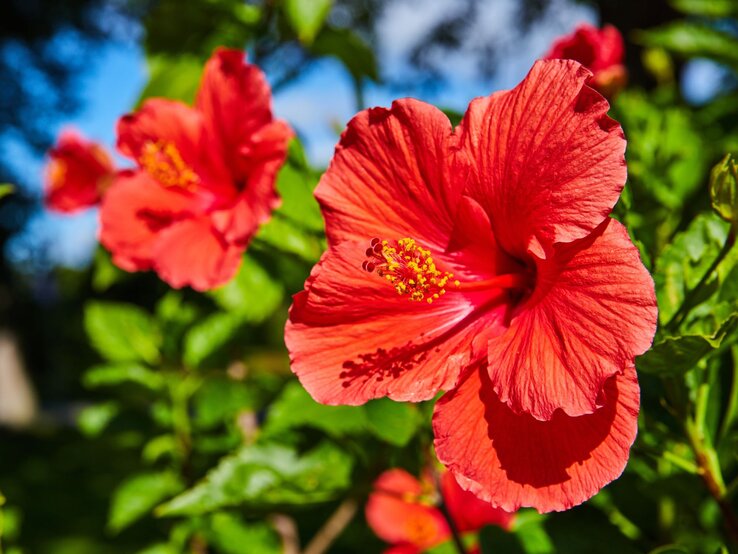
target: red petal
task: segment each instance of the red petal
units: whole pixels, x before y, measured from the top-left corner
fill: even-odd
[[[374,237],[397,239],[407,237],[420,239],[437,252],[446,248],[453,225],[456,206],[464,184],[464,172],[457,175],[451,171],[450,147],[454,141],[451,125],[446,116],[435,107],[411,98],[393,102],[391,109],[377,108],[362,111],[351,120],[341,137],[333,159],[316,190],[316,195],[322,205],[330,245],[345,240],[369,240]]]
[[[512,512],[523,506],[533,507],[542,512],[565,510],[585,501],[621,474],[627,462],[630,447],[636,437],[639,394],[635,371],[631,366],[625,373],[609,380],[603,390],[602,407],[593,414],[572,418],[559,411],[548,421],[539,421],[526,414],[516,415],[495,396],[484,370],[472,372],[459,388],[444,396],[436,405],[433,421],[436,453],[439,459],[455,473],[460,485],[484,500]]]
[[[276,176],[286,157],[286,146],[292,133],[288,126],[280,121],[275,121],[263,127],[251,137],[251,143],[241,151],[244,158],[248,160],[250,168],[246,183],[236,203],[228,209],[216,212],[212,215],[215,225],[229,242],[246,245],[261,224],[269,220],[273,211],[280,203],[275,186]]]
[[[246,63],[244,53],[239,50],[218,48],[206,64],[196,103],[197,109],[204,115],[205,123],[225,157],[232,176],[237,181],[248,181],[254,170],[252,166],[267,158],[278,158],[281,165],[285,157],[287,141],[293,134],[285,122],[273,122],[271,110],[271,91],[263,73],[257,66]],[[278,133],[264,131],[274,123]],[[268,139],[264,139],[264,134],[271,135]]]
[[[113,176],[114,168],[112,159],[102,146],[92,141],[86,140],[74,130],[69,129],[62,132],[56,145],[48,153],[50,159],[45,172],[45,203],[48,208],[56,211],[70,213],[98,204],[103,191],[108,185]]]
[[[537,419],[548,420],[559,408],[569,415],[576,416],[591,413],[598,407],[597,398],[605,381],[633,363],[634,358],[647,350],[655,334],[657,313],[653,281],[641,262],[638,250],[631,242],[624,227],[615,220],[609,220],[587,239],[569,244],[558,245],[550,259],[539,263],[536,287],[531,298],[515,309],[508,331],[489,340],[489,374],[498,397],[517,413],[527,412]]]
[[[365,511],[367,522],[377,536],[391,544],[399,543],[408,546],[414,546],[422,550],[444,541],[450,534],[447,523],[438,508],[420,503],[422,488],[418,480],[404,470],[394,469],[385,472],[374,482],[374,491],[370,494]]]
[[[509,529],[515,516],[511,513],[493,506],[488,502],[484,502],[469,492],[461,488],[457,482],[452,472],[448,471],[441,476],[441,490],[444,501],[452,519],[460,532],[475,532],[487,525],[496,525],[505,529]]]
[[[203,140],[203,120],[201,115],[190,107],[180,102],[164,99],[154,98],[146,100],[138,111],[121,117],[117,123],[118,149],[122,154],[134,160],[138,160],[145,143],[150,142],[164,141],[173,143],[185,162],[191,166],[195,164],[199,158],[198,149]]]
[[[179,189],[162,187],[143,171],[119,173],[103,199],[100,215],[101,224],[100,239],[103,245],[112,253],[114,262],[126,271],[139,271],[151,268],[153,253],[153,245],[160,231],[175,221],[185,217],[189,217],[198,210],[193,198]]]
[[[174,288],[189,286],[199,291],[205,291],[224,284],[235,276],[242,259],[243,248],[227,244],[214,227],[207,215],[195,218],[184,219],[174,223],[161,232],[154,248],[154,267],[160,277]]]
[[[525,258],[529,250],[541,256],[545,247],[557,242],[568,242],[585,237],[607,217],[618,198],[626,180],[625,141],[620,126],[606,115],[609,106],[606,100],[584,84],[591,74],[577,62],[561,60],[537,61],[527,76],[515,89],[472,101],[460,126],[463,153],[472,161],[473,169],[468,192],[488,211],[497,240],[508,253],[519,258]]]
[[[486,310],[476,304],[479,300],[474,294],[448,293],[432,304],[412,301],[397,294],[393,287],[375,273],[368,273],[361,269],[368,243],[345,242],[328,251],[314,268],[304,291],[295,296],[285,334],[285,340],[291,356],[292,368],[308,391],[317,401],[327,404],[361,404],[370,399],[385,396],[402,401],[420,401],[430,399],[440,390],[447,390],[453,386],[461,372],[474,360],[484,356],[488,333],[500,331],[501,307]]]

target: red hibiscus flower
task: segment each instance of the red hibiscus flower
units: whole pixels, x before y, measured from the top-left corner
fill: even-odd
[[[625,142],[620,126],[607,116],[608,102],[586,84],[592,73],[573,60],[538,61],[524,81],[513,90],[474,100],[456,131],[439,109],[411,99],[396,101],[391,108],[366,110],[351,120],[316,191],[326,220],[329,247],[293,303],[285,335],[294,372],[315,399],[326,404],[359,404],[383,395],[401,401],[429,400],[441,390],[454,390],[437,404],[434,419],[437,454],[465,488],[510,512],[526,504],[542,511],[566,509],[585,500],[623,471],[635,433],[639,393],[632,369],[635,357],[649,348],[657,325],[653,282],[622,225],[608,216],[626,181]]]
[[[276,173],[285,159],[287,142],[293,133],[284,122],[272,118],[270,89],[263,74],[257,67],[246,63],[242,51],[218,49],[206,65],[194,108],[166,99],[148,99],[138,112],[121,117],[117,127],[119,151],[136,162],[138,169],[118,175],[105,197],[101,213],[101,241],[111,251],[116,264],[129,271],[154,269],[163,280],[177,288],[188,285],[198,290],[206,290],[227,282],[237,271],[243,252],[259,225],[268,219],[279,200],[274,187]]]
[[[376,481],[366,506],[366,519],[375,534],[392,545],[384,554],[416,554],[451,539],[451,531],[445,517],[437,506],[439,493],[428,474],[421,481],[400,468],[384,471]],[[486,525],[497,525],[507,530],[512,524],[515,515],[493,507],[460,488],[451,473],[444,472],[440,480],[440,494],[458,533],[476,532]]]
[[[50,159],[45,170],[45,191],[44,198],[45,204],[49,209],[60,212],[70,213],[97,205],[100,201],[102,195],[111,182],[114,172],[114,164],[110,156],[100,144],[84,139],[76,130],[68,129],[62,132],[57,143],[48,153]]]
[[[624,54],[624,45],[622,36],[618,29],[611,25],[605,25],[601,30],[587,24],[581,24],[572,34],[564,36],[555,41],[545,59],[571,59],[579,62],[590,70],[593,74],[589,84],[606,97],[612,98],[624,87],[627,81],[627,70],[623,64]]]

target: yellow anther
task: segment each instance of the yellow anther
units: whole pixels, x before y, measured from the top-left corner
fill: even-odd
[[[184,161],[175,145],[167,141],[149,141],[144,144],[139,157],[140,164],[149,174],[163,185],[169,187],[181,187],[189,190],[200,181],[195,173]]]

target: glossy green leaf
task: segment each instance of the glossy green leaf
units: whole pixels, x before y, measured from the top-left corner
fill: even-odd
[[[182,490],[183,486],[179,477],[171,471],[143,473],[131,476],[118,486],[112,498],[108,520],[108,528],[115,533],[119,532],[150,512],[159,503]]]
[[[299,167],[296,163],[289,162],[281,169],[277,181],[277,189],[282,199],[282,203],[277,212],[296,225],[317,233],[322,233],[324,227],[323,220],[318,203],[313,194],[319,178],[306,167]]]
[[[213,514],[209,521],[207,535],[210,541],[222,554],[243,554],[246,546],[249,554],[282,554],[283,550],[281,541],[276,533],[270,526],[263,522],[253,523],[246,523],[235,514],[222,512]]]
[[[709,189],[712,208],[723,220],[730,222],[738,222],[738,166],[735,159],[731,154],[727,154],[722,161],[715,166],[711,172]]]
[[[275,444],[246,446],[235,454],[225,458],[196,485],[158,508],[158,514],[164,516],[192,515],[206,513],[226,507],[245,505],[249,506],[300,505],[326,501],[334,498],[349,485],[353,459],[345,452],[328,442],[324,442],[301,456],[294,448]]]
[[[305,261],[313,263],[319,259],[325,248],[324,239],[306,231],[295,223],[282,217],[275,216],[261,228],[256,237],[260,241],[281,252],[292,254]]]
[[[161,55],[157,56],[151,56],[147,59],[149,75],[149,81],[141,93],[138,104],[149,98],[160,97],[192,104],[195,98],[203,68],[203,62],[194,56],[180,55],[176,56]]]
[[[209,357],[229,343],[239,332],[245,324],[245,318],[239,313],[224,313],[220,312],[207,317],[191,328],[184,338],[183,362],[189,367],[198,367]]]
[[[711,17],[725,17],[733,15],[738,15],[738,3],[734,0],[670,0],[671,5],[676,9],[686,14]]]
[[[154,365],[159,359],[159,349],[161,342],[160,332],[152,318],[143,310],[130,304],[92,301],[86,304],[84,318],[86,331],[93,346],[103,357],[111,361],[143,361]]]
[[[83,384],[89,388],[94,388],[106,386],[114,386],[126,383],[133,383],[152,390],[158,390],[164,387],[165,381],[160,373],[141,365],[129,363],[121,363],[119,364],[110,364],[94,366],[87,371],[83,377]]]
[[[705,24],[683,20],[671,23],[655,29],[639,33],[640,40],[649,47],[661,47],[687,58],[708,58],[738,68],[738,37]]]
[[[688,335],[673,337],[668,337],[658,342],[647,352],[635,360],[639,371],[664,375],[678,375],[695,368],[699,361],[722,346],[726,340],[729,342],[735,339],[736,329],[738,329],[738,315],[734,315],[727,320],[713,336]]]
[[[263,267],[250,256],[246,256],[236,277],[224,286],[208,293],[223,309],[239,314],[240,319],[245,323],[259,323],[268,317],[282,301],[284,294],[281,286],[266,271]]]
[[[299,382],[293,381],[286,385],[278,399],[270,406],[267,419],[262,431],[267,434],[276,434],[285,430],[302,427],[310,427],[319,429],[332,436],[339,437],[367,432],[369,424],[365,410],[361,407],[341,406],[328,406],[320,404],[313,400]]]
[[[290,24],[295,31],[300,41],[306,44],[312,43],[315,37],[321,28],[331,9],[334,0],[284,0],[283,9]]]
[[[349,29],[341,29],[326,25],[316,38],[311,48],[313,53],[320,56],[331,56],[340,60],[356,81],[366,78],[376,81],[379,77],[378,66],[373,50],[357,33]]]
[[[80,411],[77,417],[77,424],[82,433],[89,437],[95,437],[100,435],[109,424],[120,412],[120,406],[115,402],[110,401],[89,406]]]
[[[405,446],[415,434],[422,422],[422,417],[416,405],[409,403],[403,403],[395,402],[387,398],[383,398],[368,402],[364,407],[371,431],[380,439],[396,446]]]

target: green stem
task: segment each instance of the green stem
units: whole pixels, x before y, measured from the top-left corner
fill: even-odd
[[[665,326],[667,330],[673,331],[681,324],[684,318],[690,311],[701,289],[707,282],[714,272],[730,251],[735,243],[736,233],[734,226],[730,227],[726,240],[718,255],[705,273],[695,287],[688,292],[680,307]]]

